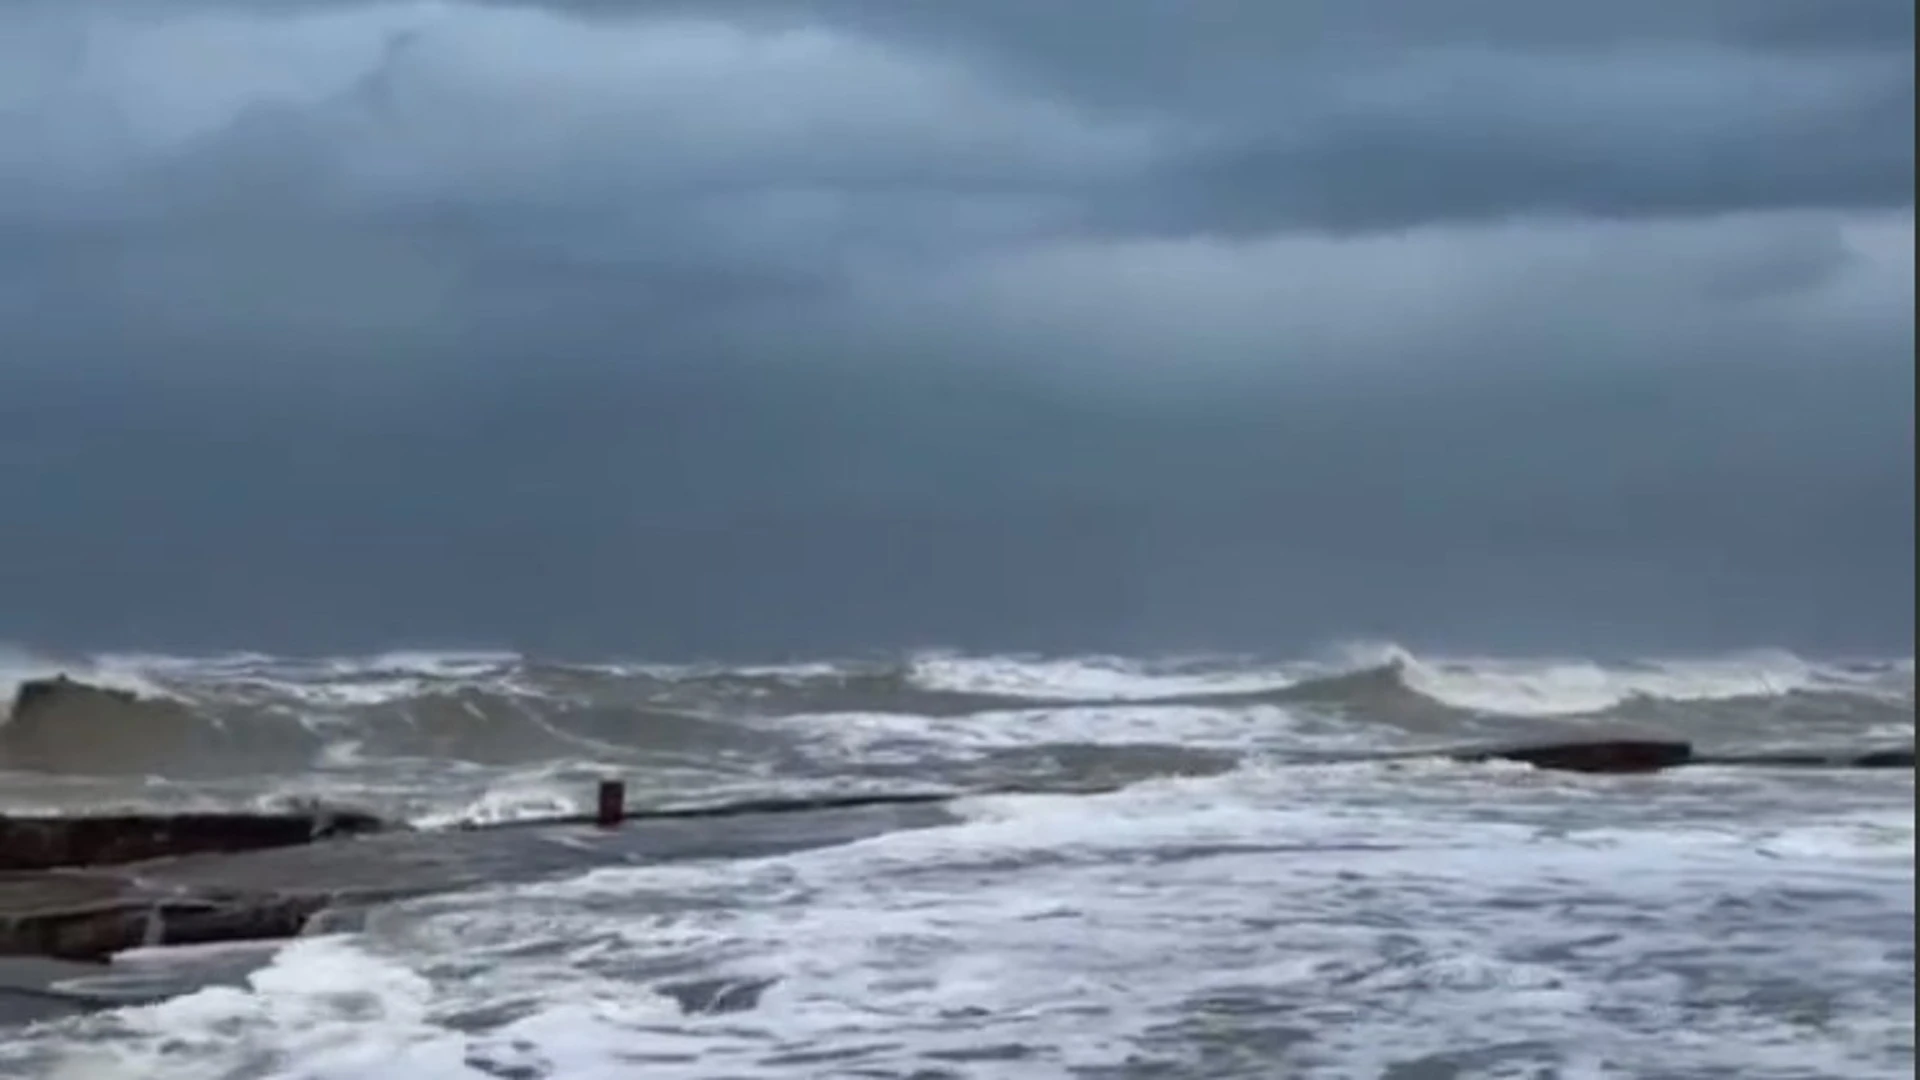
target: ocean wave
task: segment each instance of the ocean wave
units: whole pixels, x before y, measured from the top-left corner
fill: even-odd
[[[1782,652],[1616,663],[1581,660],[1423,657],[1393,645],[1362,645],[1311,661],[1273,663],[1221,657],[1139,661],[1113,657],[1051,658],[919,654],[896,661],[827,662],[755,667],[570,664],[506,653],[394,653],[358,658],[100,656],[75,659],[0,650],[0,689],[56,673],[138,695],[132,704],[99,701],[0,723],[0,768],[83,773],[213,775],[238,771],[339,771],[374,760],[414,759],[502,766],[569,760],[771,774],[796,761],[830,759],[883,769],[892,754],[903,766],[947,755],[973,758],[1029,748],[1133,746],[1273,752],[1403,746],[1409,741],[1540,733],[1573,725],[1631,727],[1741,747],[1913,735],[1912,660],[1816,662]]]
[[[24,680],[58,674],[151,696],[241,695],[250,690],[312,706],[370,705],[469,687],[537,696],[736,705],[783,712],[863,710],[950,714],[1018,704],[1032,705],[1324,697],[1341,687],[1384,689],[1384,675],[1425,697],[1461,709],[1519,715],[1568,715],[1596,712],[1639,698],[1681,701],[1776,696],[1802,690],[1912,697],[1913,658],[1815,661],[1779,649],[1703,657],[1632,659],[1614,662],[1575,658],[1425,656],[1391,643],[1345,644],[1318,660],[1267,662],[1237,657],[1146,660],[1118,657],[973,656],[926,652],[891,661],[820,661],[782,665],[668,665],[641,663],[570,663],[507,652],[396,651],[359,657],[282,657],[245,653],[198,657],[133,654],[63,656],[0,644],[0,691],[10,691]]]

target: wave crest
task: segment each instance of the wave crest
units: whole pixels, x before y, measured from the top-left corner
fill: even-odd
[[[567,664],[502,653],[393,653],[367,658],[282,658],[248,655],[194,658],[107,656],[68,665],[15,650],[0,653],[0,677],[15,681],[64,669],[78,678],[141,695],[136,706],[92,705],[0,724],[0,768],[105,774],[323,768],[351,759],[427,758],[490,765],[567,759],[630,763],[705,763],[779,755],[779,740],[822,727],[782,721],[857,716],[911,717],[933,737],[973,716],[1078,713],[1089,730],[1108,722],[1153,728],[1155,716],[1269,709],[1337,724],[1439,737],[1479,734],[1502,722],[1609,723],[1745,742],[1762,726],[1774,739],[1912,736],[1912,660],[1821,664],[1783,653],[1636,662],[1423,657],[1386,643],[1349,647],[1331,658],[1287,664],[1208,658],[1137,661],[1113,657],[1049,658],[923,654],[896,661],[749,667]],[[1168,722],[1162,742],[1181,744],[1183,728]]]

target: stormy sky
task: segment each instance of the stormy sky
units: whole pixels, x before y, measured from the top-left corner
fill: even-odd
[[[328,650],[487,645],[580,655],[767,656],[898,648],[1295,651],[1344,638],[1387,638],[1442,650],[1619,653],[1781,646],[1813,652],[1910,652],[1914,618],[1914,7],[1898,0],[1288,0],[702,0],[698,1],[12,0],[0,9],[0,641],[62,647]]]

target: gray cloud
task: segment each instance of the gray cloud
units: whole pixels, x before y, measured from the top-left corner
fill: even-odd
[[[31,508],[0,533],[0,637],[328,648],[455,637],[580,649],[779,650],[919,643],[1064,647],[1290,644],[1358,632],[1510,644],[1909,646],[1913,616],[1913,13],[1877,2],[1558,5],[1375,3],[1108,3],[1099,18],[1029,3],[172,3],[11,6],[0,27],[0,505]]]

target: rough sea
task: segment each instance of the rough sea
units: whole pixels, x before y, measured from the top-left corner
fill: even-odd
[[[70,1080],[710,1080],[757,1078],[1064,1080],[1906,1078],[1915,1069],[1914,773],[1702,767],[1644,776],[1579,776],[1418,756],[1420,749],[1618,728],[1689,737],[1702,751],[1911,744],[1915,731],[1912,659],[1815,662],[1784,654],[1622,661],[1426,657],[1385,646],[1350,648],[1306,661],[938,656],[741,669],[562,663],[504,655],[413,654],[341,659],[0,656],[0,688],[55,670],[188,705],[140,729],[0,730],[0,812],[266,806],[319,797],[431,827],[587,810],[597,778],[623,777],[636,809],[799,794],[1024,787],[1040,793],[961,796],[942,817],[850,831],[844,842],[787,850],[687,840],[672,854],[406,900],[284,944],[137,953],[119,977],[186,992],[0,1031],[0,1077]]]

